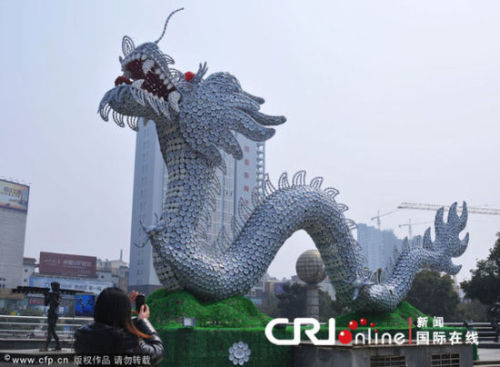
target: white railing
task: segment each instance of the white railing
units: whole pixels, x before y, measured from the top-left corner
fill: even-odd
[[[0,339],[9,339],[13,338],[24,339],[44,339],[46,336],[46,332],[48,325],[46,316],[24,316],[0,315]],[[57,334],[62,338],[72,338],[75,330],[81,326],[92,321],[94,319],[87,317],[59,317],[56,327]]]

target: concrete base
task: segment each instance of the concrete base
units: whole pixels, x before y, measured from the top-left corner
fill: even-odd
[[[293,356],[293,367],[328,367],[339,366],[362,367],[380,367],[384,366],[399,367],[446,366],[453,367],[469,367],[473,365],[473,351],[472,346],[467,344],[446,345],[398,345],[342,346],[320,347],[305,343],[292,348]]]

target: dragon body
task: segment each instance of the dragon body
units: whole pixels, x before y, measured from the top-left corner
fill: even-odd
[[[277,190],[266,178],[265,190],[253,190],[252,208],[240,201],[239,216],[233,220],[233,235],[228,235],[223,227],[216,243],[209,243],[206,237],[209,213],[213,208],[218,186],[215,169],[226,169],[220,153],[221,149],[238,160],[242,158],[241,148],[233,133],[237,132],[255,141],[265,141],[274,135],[275,130],[269,126],[285,123],[285,117],[265,115],[259,111],[264,100],[244,91],[235,77],[227,73],[215,73],[205,78],[207,67],[201,64],[196,74],[188,73],[184,75],[172,68],[173,59],[159,50],[157,41],[136,46],[126,35],[122,42],[124,57],[119,59],[124,73],[115,82],[115,87],[107,92],[100,103],[99,112],[106,121],[112,110],[115,122],[122,127],[127,123],[135,131],[138,127],[137,120],[154,121],[169,179],[164,212],[155,224],[144,228],[153,248],[155,268],[161,282],[169,289],[186,289],[201,298],[215,300],[245,294],[264,274],[281,246],[295,231],[303,229],[311,236],[320,253],[330,280],[334,286],[339,300],[357,310],[392,311],[406,295],[416,274],[425,267],[455,275],[461,268],[451,262],[451,258],[459,256],[467,249],[468,233],[462,241],[458,234],[464,229],[467,219],[467,208],[464,202],[461,217],[457,213],[456,203],[450,207],[447,223],[443,221],[444,209],[437,211],[435,223],[435,240],[431,241],[430,228],[425,233],[423,247],[413,247],[406,243],[390,274],[385,277],[383,282],[377,282],[368,270],[360,247],[351,234],[351,222],[343,215],[347,207],[335,201],[338,191],[333,188],[322,189],[322,177],[306,183],[304,170],[295,174],[290,181],[285,173],[280,177]]]

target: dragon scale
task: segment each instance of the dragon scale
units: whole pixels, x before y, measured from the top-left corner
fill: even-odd
[[[99,106],[100,115],[106,120],[112,110],[115,122],[122,127],[127,123],[134,131],[138,129],[137,118],[155,123],[162,154],[166,164],[169,178],[164,212],[155,224],[144,228],[153,247],[154,265],[160,280],[167,289],[185,288],[200,298],[216,300],[246,293],[264,274],[283,243],[297,230],[305,230],[312,238],[321,255],[329,278],[335,288],[339,300],[357,310],[392,310],[404,299],[416,274],[425,267],[455,275],[461,268],[451,262],[451,258],[459,256],[467,249],[468,235],[461,241],[458,234],[464,229],[467,219],[467,208],[464,202],[462,216],[457,215],[457,205],[453,204],[449,210],[447,223],[443,221],[444,208],[437,211],[435,223],[435,240],[431,241],[430,228],[425,233],[423,247],[410,246],[407,241],[390,274],[386,274],[384,281],[378,281],[368,270],[360,247],[353,237],[351,231],[352,222],[346,219],[343,213],[348,207],[335,201],[338,190],[331,188],[321,189],[322,178],[314,178],[309,184],[305,180],[305,172],[301,171],[294,175],[290,183],[285,173],[280,178],[277,190],[267,178],[264,196],[254,189],[252,209],[240,201],[239,212],[233,222],[233,236],[229,236],[224,227],[215,243],[208,242],[206,235],[210,210],[214,210],[214,200],[220,187],[216,174],[217,169],[225,170],[221,150],[237,159],[243,158],[241,148],[233,133],[240,133],[255,141],[266,141],[276,132],[268,126],[284,124],[285,117],[265,115],[259,111],[264,100],[244,91],[235,77],[227,73],[215,73],[205,78],[207,67],[201,63],[198,72],[182,74],[171,67],[174,59],[158,50],[158,41],[135,46],[131,39],[125,35],[122,44],[124,58],[120,58],[123,74],[115,82],[115,87],[106,93]]]

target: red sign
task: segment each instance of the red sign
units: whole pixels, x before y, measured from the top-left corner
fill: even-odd
[[[40,305],[44,306],[45,305],[44,298],[29,298],[29,304],[32,305]]]
[[[40,252],[40,263],[39,270],[41,274],[56,275],[78,277],[96,278],[96,265],[97,257],[54,253],[46,252]]]

